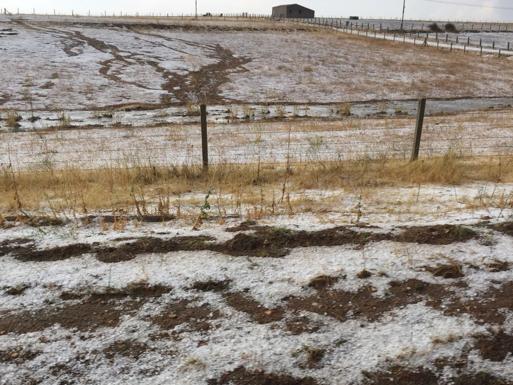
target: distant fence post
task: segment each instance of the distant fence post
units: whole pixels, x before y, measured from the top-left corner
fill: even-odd
[[[202,148],[203,171],[208,171],[208,167],[209,163],[208,158],[208,148],[207,125],[207,109],[205,104],[200,104],[201,126]]]
[[[418,101],[417,113],[415,133],[413,147],[411,157],[411,161],[416,161],[419,156],[421,139],[422,135],[423,124],[425,112],[426,103],[426,99],[424,97]]]

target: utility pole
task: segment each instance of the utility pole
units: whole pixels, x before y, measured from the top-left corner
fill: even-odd
[[[403,0],[402,19],[401,17],[401,25],[400,29],[402,33],[403,31],[404,22],[405,6],[405,1],[407,0]]]
[[[195,0],[195,17],[197,20],[198,16],[198,11],[197,4],[197,0]]]

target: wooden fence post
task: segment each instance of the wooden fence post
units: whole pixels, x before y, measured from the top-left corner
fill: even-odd
[[[415,133],[413,147],[411,157],[411,161],[415,161],[419,158],[420,147],[422,132],[424,117],[426,104],[426,100],[427,99],[423,98],[418,101],[417,113]]]
[[[208,156],[208,148],[207,125],[207,111],[205,103],[200,105],[201,122],[201,126],[202,148],[202,155],[203,167],[203,171],[208,171],[208,163],[209,165]]]

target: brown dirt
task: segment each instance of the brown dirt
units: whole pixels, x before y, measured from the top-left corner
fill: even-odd
[[[305,333],[315,333],[320,329],[320,325],[315,323],[306,317],[296,317],[286,320],[285,325],[285,329],[293,335],[299,335]]]
[[[16,364],[18,365],[23,363],[27,361],[31,361],[41,353],[39,352],[24,348],[23,346],[19,346],[12,349],[4,350],[0,350],[0,363]]]
[[[68,222],[60,218],[47,216],[5,216],[4,219],[6,222],[10,222],[16,224],[22,224],[33,227],[56,226],[63,226]]]
[[[131,242],[115,247],[97,248],[96,253],[97,259],[104,262],[115,262],[132,259],[130,257],[134,257],[139,254],[152,253],[164,253],[183,250],[187,251],[206,250],[213,247],[207,243],[216,239],[205,236],[184,236],[169,239],[165,239],[153,237],[138,238],[135,242]]]
[[[440,385],[436,374],[429,370],[424,368],[406,368],[398,366],[394,366],[384,371],[369,373],[364,373],[366,380],[362,383],[365,385]]]
[[[139,341],[129,340],[124,341],[116,341],[104,349],[103,352],[107,359],[112,361],[119,356],[125,357],[133,359],[137,359],[149,349],[148,345]]]
[[[362,279],[366,279],[372,277],[372,273],[365,269],[364,269],[357,274],[357,278]]]
[[[51,306],[35,311],[26,311],[8,314],[0,319],[0,334],[13,333],[21,334],[43,330],[56,324],[68,329],[76,328],[81,331],[95,330],[99,327],[113,327],[117,326],[122,315],[135,313],[149,298],[156,297],[168,292],[170,288],[159,286],[150,286],[142,284],[135,284],[123,289],[81,294],[73,293],[63,293],[60,299],[69,300],[82,300],[78,303],[66,304],[62,306]]]
[[[153,223],[168,222],[176,219],[175,215],[165,214],[160,215],[144,215],[140,216],[130,215],[121,215],[117,216],[111,215],[100,215],[102,216],[94,215],[87,216],[81,218],[82,223],[86,224],[94,222],[113,223],[120,221],[137,221],[147,223]]]
[[[329,276],[325,275],[322,275],[315,277],[309,282],[308,287],[310,287],[318,290],[323,289],[330,287],[337,282],[338,282],[339,278],[340,277]]]
[[[503,223],[492,225],[489,227],[495,230],[503,233],[510,236],[513,236],[513,222],[503,222]]]
[[[158,315],[151,318],[152,322],[164,330],[171,330],[180,325],[185,325],[188,331],[207,331],[211,329],[211,321],[219,318],[221,315],[219,311],[211,309],[208,305],[204,305],[198,306],[192,305],[192,301],[186,300],[181,300],[166,307],[166,309]]]
[[[501,272],[510,270],[512,267],[510,263],[506,261],[495,260],[490,263],[486,264],[488,271],[493,272]]]
[[[102,249],[96,253],[96,258],[100,261],[106,263],[116,263],[133,260],[137,256],[126,248],[119,249],[115,247],[108,247]]]
[[[28,261],[38,262],[59,261],[78,256],[92,252],[92,246],[88,244],[83,244],[82,243],[56,247],[48,249],[37,249],[33,246],[20,249],[15,253],[15,256],[18,260],[27,262]]]
[[[473,230],[467,227],[456,225],[436,225],[434,226],[428,226],[410,227],[405,229],[396,237],[395,241],[401,242],[425,244],[438,245],[446,245],[458,242],[465,242],[478,237],[478,234]]]
[[[212,280],[204,281],[198,281],[194,283],[191,287],[191,288],[195,290],[207,292],[210,291],[215,292],[219,292],[227,290],[229,287],[231,282],[230,278],[225,280],[219,281]]]
[[[231,255],[240,256],[275,257],[282,257],[288,254],[291,248],[301,247],[324,246],[333,246],[349,244],[363,245],[375,241],[386,240],[388,235],[355,231],[345,227],[337,227],[329,229],[311,232],[303,231],[296,231],[279,228],[262,227],[257,229],[254,233],[249,234],[241,233],[236,234],[232,239],[218,246],[218,251]]]
[[[322,367],[322,361],[326,353],[326,349],[308,347],[305,349],[306,357],[305,361],[299,364],[299,367],[305,369],[317,369]]]
[[[6,294],[14,296],[22,295],[29,287],[30,289],[30,285],[26,284],[19,284],[19,285],[6,288],[5,291]]]
[[[18,252],[19,250],[23,250],[30,246],[33,246],[34,240],[27,238],[16,238],[14,239],[8,239],[0,242],[0,256],[6,255],[12,252]]]
[[[478,236],[473,230],[459,226],[450,226],[415,227],[406,229],[398,235],[355,231],[347,227],[341,227],[309,232],[262,226],[254,227],[252,233],[239,232],[231,239],[223,243],[215,243],[215,238],[204,236],[184,236],[167,239],[152,237],[138,238],[132,241],[115,246],[104,246],[84,244],[78,244],[56,247],[49,249],[37,250],[31,240],[21,238],[18,242],[12,241],[3,241],[0,245],[0,256],[13,251],[15,257],[22,261],[54,261],[66,259],[88,253],[95,253],[98,260],[107,263],[113,263],[131,260],[139,254],[152,253],[166,253],[176,251],[192,251],[207,250],[214,251],[228,255],[239,256],[271,257],[278,258],[287,255],[292,248],[303,247],[350,245],[362,246],[371,242],[377,242],[385,240],[437,244],[448,244],[452,242],[462,242]]]
[[[24,334],[43,330],[54,325],[59,324],[63,327],[69,329],[75,328],[81,331],[87,331],[94,330],[100,327],[116,327],[119,323],[121,316],[125,314],[133,314],[142,304],[142,302],[132,301],[128,301],[121,304],[117,304],[113,301],[105,299],[90,299],[82,303],[66,305],[61,307],[56,306],[52,306],[36,311],[25,311],[7,315],[0,318],[0,335],[8,333]]]
[[[453,263],[449,264],[442,264],[434,267],[430,266],[425,267],[424,269],[429,272],[435,276],[444,278],[448,279],[452,279],[461,278],[465,276],[463,272],[463,266],[457,263]]]
[[[493,374],[482,372],[478,373],[472,374],[464,374],[457,377],[453,379],[453,385],[513,385],[513,382],[504,380],[493,375]]]
[[[513,354],[513,336],[505,333],[502,331],[492,336],[483,336],[477,339],[477,343],[476,345],[479,350],[482,357],[489,360],[499,362],[503,361],[509,354]]]
[[[232,307],[237,310],[247,314],[255,321],[260,324],[265,324],[281,320],[284,316],[283,310],[279,308],[271,309],[267,308],[246,294],[238,292],[224,294],[225,301]]]
[[[258,225],[256,221],[248,220],[250,221],[245,221],[236,226],[230,227],[225,229],[226,232],[240,232],[256,230],[267,228],[271,228],[268,226],[262,226]]]
[[[489,324],[502,325],[505,321],[506,317],[503,310],[513,310],[513,281],[503,283],[500,287],[493,287],[478,298],[467,299],[453,299],[442,309],[446,314],[451,315],[470,314],[476,322]]]
[[[74,300],[87,298],[96,300],[113,299],[138,298],[146,298],[159,297],[172,291],[171,287],[160,285],[150,285],[145,283],[135,282],[137,283],[132,283],[123,288],[108,288],[102,291],[84,292],[63,292],[60,296],[61,299],[66,300]]]
[[[207,385],[318,385],[317,381],[310,377],[298,378],[283,374],[268,373],[259,370],[251,371],[241,366],[229,372],[224,373],[217,379],[211,379],[207,380]]]
[[[370,321],[375,321],[389,311],[429,298],[440,299],[445,293],[445,288],[440,285],[432,284],[417,280],[412,279],[406,281],[396,282],[392,282],[386,296],[381,298],[374,295],[375,289],[370,286],[366,286],[355,292],[351,292],[340,290],[319,290],[316,294],[306,297],[291,297],[288,301],[287,307],[291,310],[298,312],[301,311],[308,311],[323,315],[327,315],[343,322],[352,316],[363,317]]]

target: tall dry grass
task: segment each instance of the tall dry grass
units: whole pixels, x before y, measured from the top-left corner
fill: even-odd
[[[0,176],[0,209],[3,214],[24,211],[50,210],[55,213],[63,212],[84,213],[101,210],[124,211],[140,211],[141,205],[159,205],[170,200],[179,201],[184,194],[205,194],[209,191],[216,192],[219,200],[221,195],[231,197],[239,207],[246,204],[273,207],[279,204],[290,206],[289,194],[312,189],[344,189],[351,191],[383,187],[433,184],[452,185],[481,181],[502,182],[513,182],[513,157],[489,158],[462,158],[450,153],[444,156],[426,159],[411,163],[406,161],[385,159],[373,160],[364,158],[350,161],[318,161],[295,164],[223,164],[211,166],[207,174],[198,166],[164,167],[143,166],[139,167],[106,167],[94,170],[87,170],[74,168],[16,172],[5,168]]]

